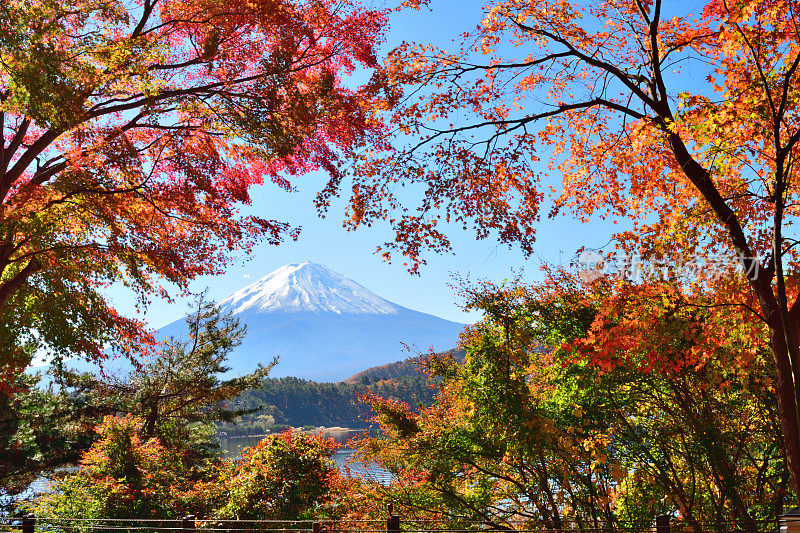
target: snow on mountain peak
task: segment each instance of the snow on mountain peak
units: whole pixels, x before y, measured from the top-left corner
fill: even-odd
[[[310,262],[305,262],[282,266],[259,280],[237,291],[227,298],[218,303],[223,310],[231,310],[234,314],[250,311],[260,313],[285,312],[331,312],[339,314],[395,314],[404,309],[376,295],[359,284],[321,265]]]

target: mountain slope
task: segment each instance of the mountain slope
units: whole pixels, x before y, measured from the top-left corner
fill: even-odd
[[[274,377],[291,376],[318,381],[341,381],[366,368],[396,361],[410,356],[403,343],[418,351],[450,349],[455,346],[463,325],[399,306],[376,295],[357,283],[320,265],[306,262],[282,267],[220,301],[221,310],[231,312],[249,327],[243,343],[228,358],[234,375],[250,371],[259,363],[267,363],[279,355],[279,363],[270,374]],[[159,330],[159,336],[186,337],[186,329],[182,319]]]
[[[412,357],[404,360],[368,368],[357,373],[345,380],[345,383],[355,384],[364,383],[370,383],[382,380],[393,380],[411,377],[414,378],[420,375],[420,363],[429,356],[425,353],[424,355]],[[460,348],[455,348],[438,354],[441,357],[451,357],[459,362],[465,361],[465,351]]]
[[[265,313],[286,313],[299,312],[349,314],[396,314],[405,309],[376,295],[357,283],[321,265],[309,262],[282,266],[255,282],[241,289],[219,303],[221,308],[238,313],[250,312]]]

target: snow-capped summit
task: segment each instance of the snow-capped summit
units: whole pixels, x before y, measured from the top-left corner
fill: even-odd
[[[403,307],[381,298],[357,283],[319,264],[305,262],[282,267],[218,302],[223,312],[231,311],[248,328],[242,343],[230,355],[231,374],[240,375],[253,370],[258,363],[266,364],[279,355],[279,362],[271,372],[272,377],[292,376],[320,381],[339,381],[367,368],[404,359],[410,356],[405,347],[426,351],[430,348],[440,351],[456,347],[463,325]],[[159,329],[158,337],[187,338],[186,322],[182,319]]]
[[[250,311],[261,313],[286,312],[332,312],[338,314],[397,314],[402,308],[376,295],[359,284],[321,265],[310,262],[305,262],[282,266],[259,280],[237,291],[227,298],[219,302],[220,307],[235,314]]]

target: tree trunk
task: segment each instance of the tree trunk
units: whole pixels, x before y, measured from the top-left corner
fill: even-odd
[[[797,405],[794,383],[788,348],[781,325],[772,323],[770,327],[770,345],[776,366],[775,393],[777,397],[779,415],[783,429],[784,447],[787,466],[795,490],[796,504],[800,508],[800,502],[796,499],[800,497],[800,428],[798,428]]]
[[[156,425],[158,418],[159,410],[158,412],[159,402],[157,397],[152,400],[152,402],[142,430],[143,435],[147,438],[151,438],[156,436]]]

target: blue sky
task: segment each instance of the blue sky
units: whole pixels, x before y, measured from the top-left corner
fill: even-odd
[[[377,246],[392,237],[386,227],[376,227],[347,233],[341,225],[344,202],[334,203],[326,220],[319,219],[313,205],[314,194],[323,187],[325,178],[321,173],[296,178],[297,191],[288,194],[269,183],[252,190],[253,204],[247,211],[265,218],[283,220],[303,228],[298,241],[275,246],[263,245],[255,248],[248,258],[233,265],[224,276],[197,279],[190,287],[195,292],[207,288],[210,298],[220,299],[285,264],[307,261],[317,262],[358,282],[379,295],[398,304],[455,321],[472,322],[480,317],[462,312],[452,287],[452,274],[499,282],[523,270],[530,281],[538,279],[541,262],[568,263],[580,246],[596,248],[608,243],[610,232],[605,224],[582,225],[564,217],[545,221],[539,226],[535,256],[526,259],[519,250],[509,248],[490,239],[476,241],[473,234],[454,228],[450,233],[454,250],[452,255],[427,255],[428,264],[423,267],[420,276],[409,276],[400,259],[388,264],[374,253]],[[387,51],[403,40],[432,42],[445,47],[460,33],[473,28],[480,20],[482,3],[471,0],[433,0],[433,10],[410,11],[392,16],[388,38],[383,50]],[[186,299],[178,299],[173,305],[154,300],[144,317],[151,326],[157,328],[180,318],[185,313]],[[118,309],[128,315],[136,315],[132,297],[120,288],[109,293]],[[379,0],[371,3],[379,7],[384,4]]]

